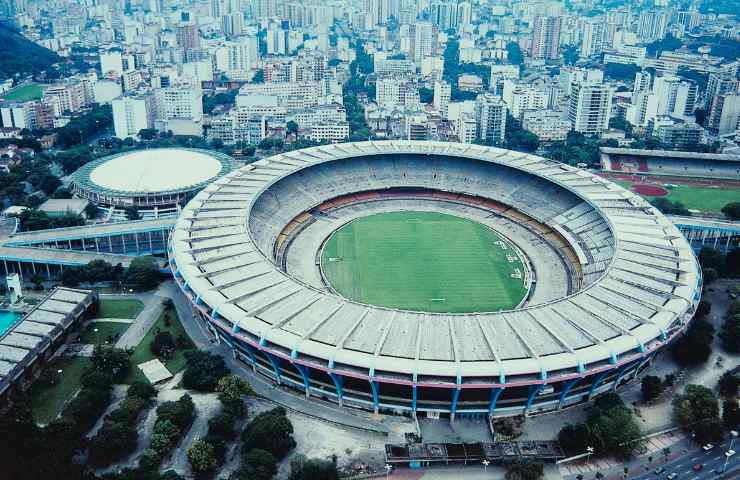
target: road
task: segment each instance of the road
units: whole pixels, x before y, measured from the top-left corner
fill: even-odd
[[[656,475],[653,470],[644,474],[630,478],[634,480],[646,480],[665,479],[669,474],[674,473],[678,475],[675,479],[680,480],[686,479],[691,480],[704,480],[724,478],[735,478],[740,475],[740,462],[737,454],[728,461],[727,468],[724,476],[715,473],[714,470],[722,467],[725,461],[725,451],[729,448],[730,442],[729,440],[717,446],[709,452],[704,452],[700,450],[695,450],[674,460],[670,461],[662,466],[666,470],[662,474]],[[697,472],[694,471],[692,467],[697,464],[703,464],[703,469]],[[733,448],[737,448],[740,443],[736,441]]]

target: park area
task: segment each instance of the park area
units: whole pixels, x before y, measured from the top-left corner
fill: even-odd
[[[24,84],[24,85],[17,87],[0,97],[2,100],[9,101],[24,102],[26,101],[37,100],[41,98],[43,94],[43,90],[41,86],[34,84]]]
[[[638,182],[619,179],[616,183],[650,200],[654,198],[662,197],[672,202],[682,203],[690,211],[698,213],[703,212],[713,214],[719,214],[724,206],[732,202],[740,201],[740,188],[731,186],[717,185],[703,185],[681,184],[673,182],[662,182],[658,179]]]
[[[455,216],[430,212],[394,212],[372,215],[354,221],[337,230],[327,242],[322,253],[322,268],[327,280],[338,293],[350,299],[369,304],[403,309],[444,313],[484,312],[514,308],[527,293],[524,279],[525,267],[518,253],[509,242],[485,225]]]
[[[131,370],[122,383],[130,384],[136,381],[148,381],[137,365],[150,361],[156,358],[160,358],[169,372],[173,375],[184,369],[186,363],[185,352],[194,347],[190,339],[187,335],[174,308],[168,305],[142,340],[134,349],[130,356]],[[169,332],[169,337],[174,343],[173,353],[165,359],[157,356],[152,352],[151,345],[158,335]],[[171,340],[165,339],[166,343]]]

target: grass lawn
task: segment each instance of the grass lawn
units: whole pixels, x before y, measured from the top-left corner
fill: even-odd
[[[57,357],[48,366],[48,371],[55,375],[57,370],[64,370],[59,381],[53,385],[41,385],[39,381],[31,388],[31,405],[34,417],[37,422],[45,424],[54,420],[61,411],[66,403],[77,392],[81,385],[81,375],[90,366],[90,359],[83,357]]]
[[[128,329],[131,324],[119,322],[91,322],[85,329],[80,336],[79,343],[94,344],[104,344],[109,338],[113,339],[111,343],[115,343],[116,339]]]
[[[523,278],[511,277],[517,268],[523,276],[524,270],[522,260],[508,242],[485,225],[455,216],[428,212],[394,212],[368,216],[347,224],[332,235],[322,252],[322,266],[328,280],[341,295],[368,304],[423,311],[452,313],[494,311],[515,307],[527,293]]]
[[[97,316],[101,318],[135,319],[140,312],[144,309],[144,305],[140,300],[134,299],[101,299]]]
[[[710,187],[687,185],[678,185],[671,187],[662,186],[670,192],[664,197],[673,202],[681,202],[687,209],[692,210],[716,213],[720,213],[722,208],[728,203],[740,201],[740,189],[736,188],[730,188]],[[627,189],[631,188],[632,182],[626,181],[618,181],[617,183]],[[649,200],[656,197],[645,196]]]
[[[174,308],[168,308],[162,314],[136,348],[130,358],[131,362],[131,370],[123,382],[129,384],[137,380],[147,381],[145,377],[137,365],[155,358],[149,348],[152,341],[158,332],[168,330],[176,340],[182,334],[187,342],[187,348],[178,348],[172,358],[168,360],[165,364],[169,371],[174,375],[185,367],[186,360],[184,355],[185,351],[194,347],[182,326],[176,311]],[[169,326],[165,326],[165,317],[167,314],[171,320]]]
[[[34,84],[26,84],[2,96],[3,100],[24,102],[25,101],[36,100],[42,98],[43,90],[41,86]]]

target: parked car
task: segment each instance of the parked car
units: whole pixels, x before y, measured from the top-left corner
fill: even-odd
[[[665,472],[665,468],[663,467],[658,467],[652,472],[656,475],[659,475]]]
[[[695,471],[701,471],[704,467],[704,465],[702,464],[696,464],[691,468]]]
[[[711,451],[714,447],[715,446],[711,443],[709,443],[705,445],[701,448],[706,452]]]
[[[678,475],[679,474],[674,472],[666,476],[667,480],[674,480]]]

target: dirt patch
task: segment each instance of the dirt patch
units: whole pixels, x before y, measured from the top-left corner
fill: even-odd
[[[631,190],[636,193],[641,195],[659,197],[668,195],[668,190],[660,186],[652,184],[632,184]]]

